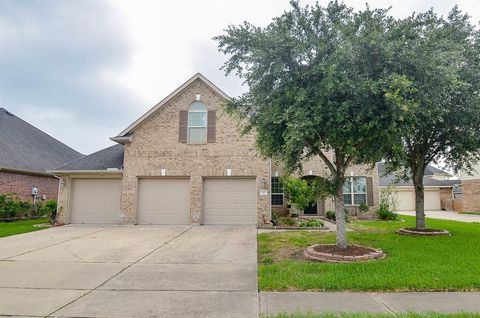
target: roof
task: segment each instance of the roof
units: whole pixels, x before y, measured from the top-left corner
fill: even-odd
[[[196,80],[201,80],[221,96],[226,99],[230,101],[230,97],[204,76],[200,73],[197,73],[188,80],[165,98],[158,103],[133,123],[117,135],[117,136],[109,138],[112,140],[121,143],[127,140],[130,133],[144,121],[157,111],[160,108],[171,100]]]
[[[117,144],[96,152],[77,160],[58,167],[53,171],[86,171],[90,170],[94,171],[105,170],[115,168],[119,170],[123,169],[124,155],[124,146],[120,144]]]
[[[449,175],[448,173],[432,166],[429,164],[425,170],[425,174],[423,178],[423,182],[424,186],[429,187],[448,187],[452,186],[456,184],[460,184],[462,182],[459,180],[438,180],[431,177],[434,173],[432,171],[436,171],[435,173],[444,173]],[[413,187],[413,183],[412,180],[396,180],[396,177],[394,173],[384,175],[385,169],[385,164],[381,161],[377,166],[380,179],[379,182],[379,186],[384,186],[386,187],[391,185],[400,186]]]
[[[46,173],[46,171],[71,161],[84,157],[83,155],[11,113],[4,108],[0,108],[0,169],[19,171],[23,171],[29,173]]]

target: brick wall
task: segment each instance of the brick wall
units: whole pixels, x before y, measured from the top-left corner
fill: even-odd
[[[39,196],[46,195],[47,199],[57,199],[58,189],[58,180],[53,177],[31,175],[18,173],[16,172],[0,171],[0,194],[9,193],[13,193],[18,199],[30,201],[32,199],[31,192],[32,187],[37,187],[39,191]]]
[[[261,159],[258,155],[255,148],[255,136],[251,134],[242,137],[237,128],[237,123],[222,111],[222,105],[227,101],[201,80],[196,80],[139,126],[135,130],[132,136],[132,142],[125,147],[124,168],[122,184],[121,205],[122,211],[127,215],[129,223],[134,221],[138,177],[160,176],[161,169],[166,169],[166,177],[185,176],[190,177],[190,207],[191,221],[195,223],[200,222],[203,202],[203,177],[225,177],[227,168],[232,169],[232,176],[247,176],[256,177],[257,185],[257,214],[258,223],[268,222],[270,218],[270,196],[258,196],[259,189],[269,190],[269,161]],[[196,94],[201,94],[201,101],[207,106],[209,111],[216,111],[216,139],[214,143],[195,145],[179,142],[179,112],[188,110],[192,102],[196,100]]]
[[[464,211],[474,212],[476,211],[480,211],[480,179],[473,179],[471,180],[462,180],[463,196],[463,207]]]

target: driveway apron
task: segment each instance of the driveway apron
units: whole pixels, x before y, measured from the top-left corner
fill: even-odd
[[[65,226],[56,228],[0,239],[0,315],[9,315],[74,317],[258,317],[258,304],[256,264],[256,231],[255,227],[203,226],[129,226],[107,227]]]

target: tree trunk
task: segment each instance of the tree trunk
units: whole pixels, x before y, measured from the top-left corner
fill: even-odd
[[[342,175],[343,176],[337,176],[337,189],[335,197],[335,209],[336,225],[337,229],[336,234],[336,244],[338,248],[347,248],[347,236],[345,214],[344,208],[343,191],[343,184],[346,178]]]
[[[423,181],[424,169],[417,169],[414,171],[413,180],[415,192],[415,199],[416,221],[416,230],[424,230],[426,227],[425,220],[424,197],[424,188]]]

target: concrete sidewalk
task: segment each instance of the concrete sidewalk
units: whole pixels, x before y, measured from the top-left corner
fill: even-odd
[[[260,292],[260,309],[263,314],[268,315],[272,315],[280,313],[339,313],[344,312],[397,313],[410,311],[413,312],[439,312],[443,313],[466,312],[480,312],[480,292],[391,292],[387,293],[351,292]]]

